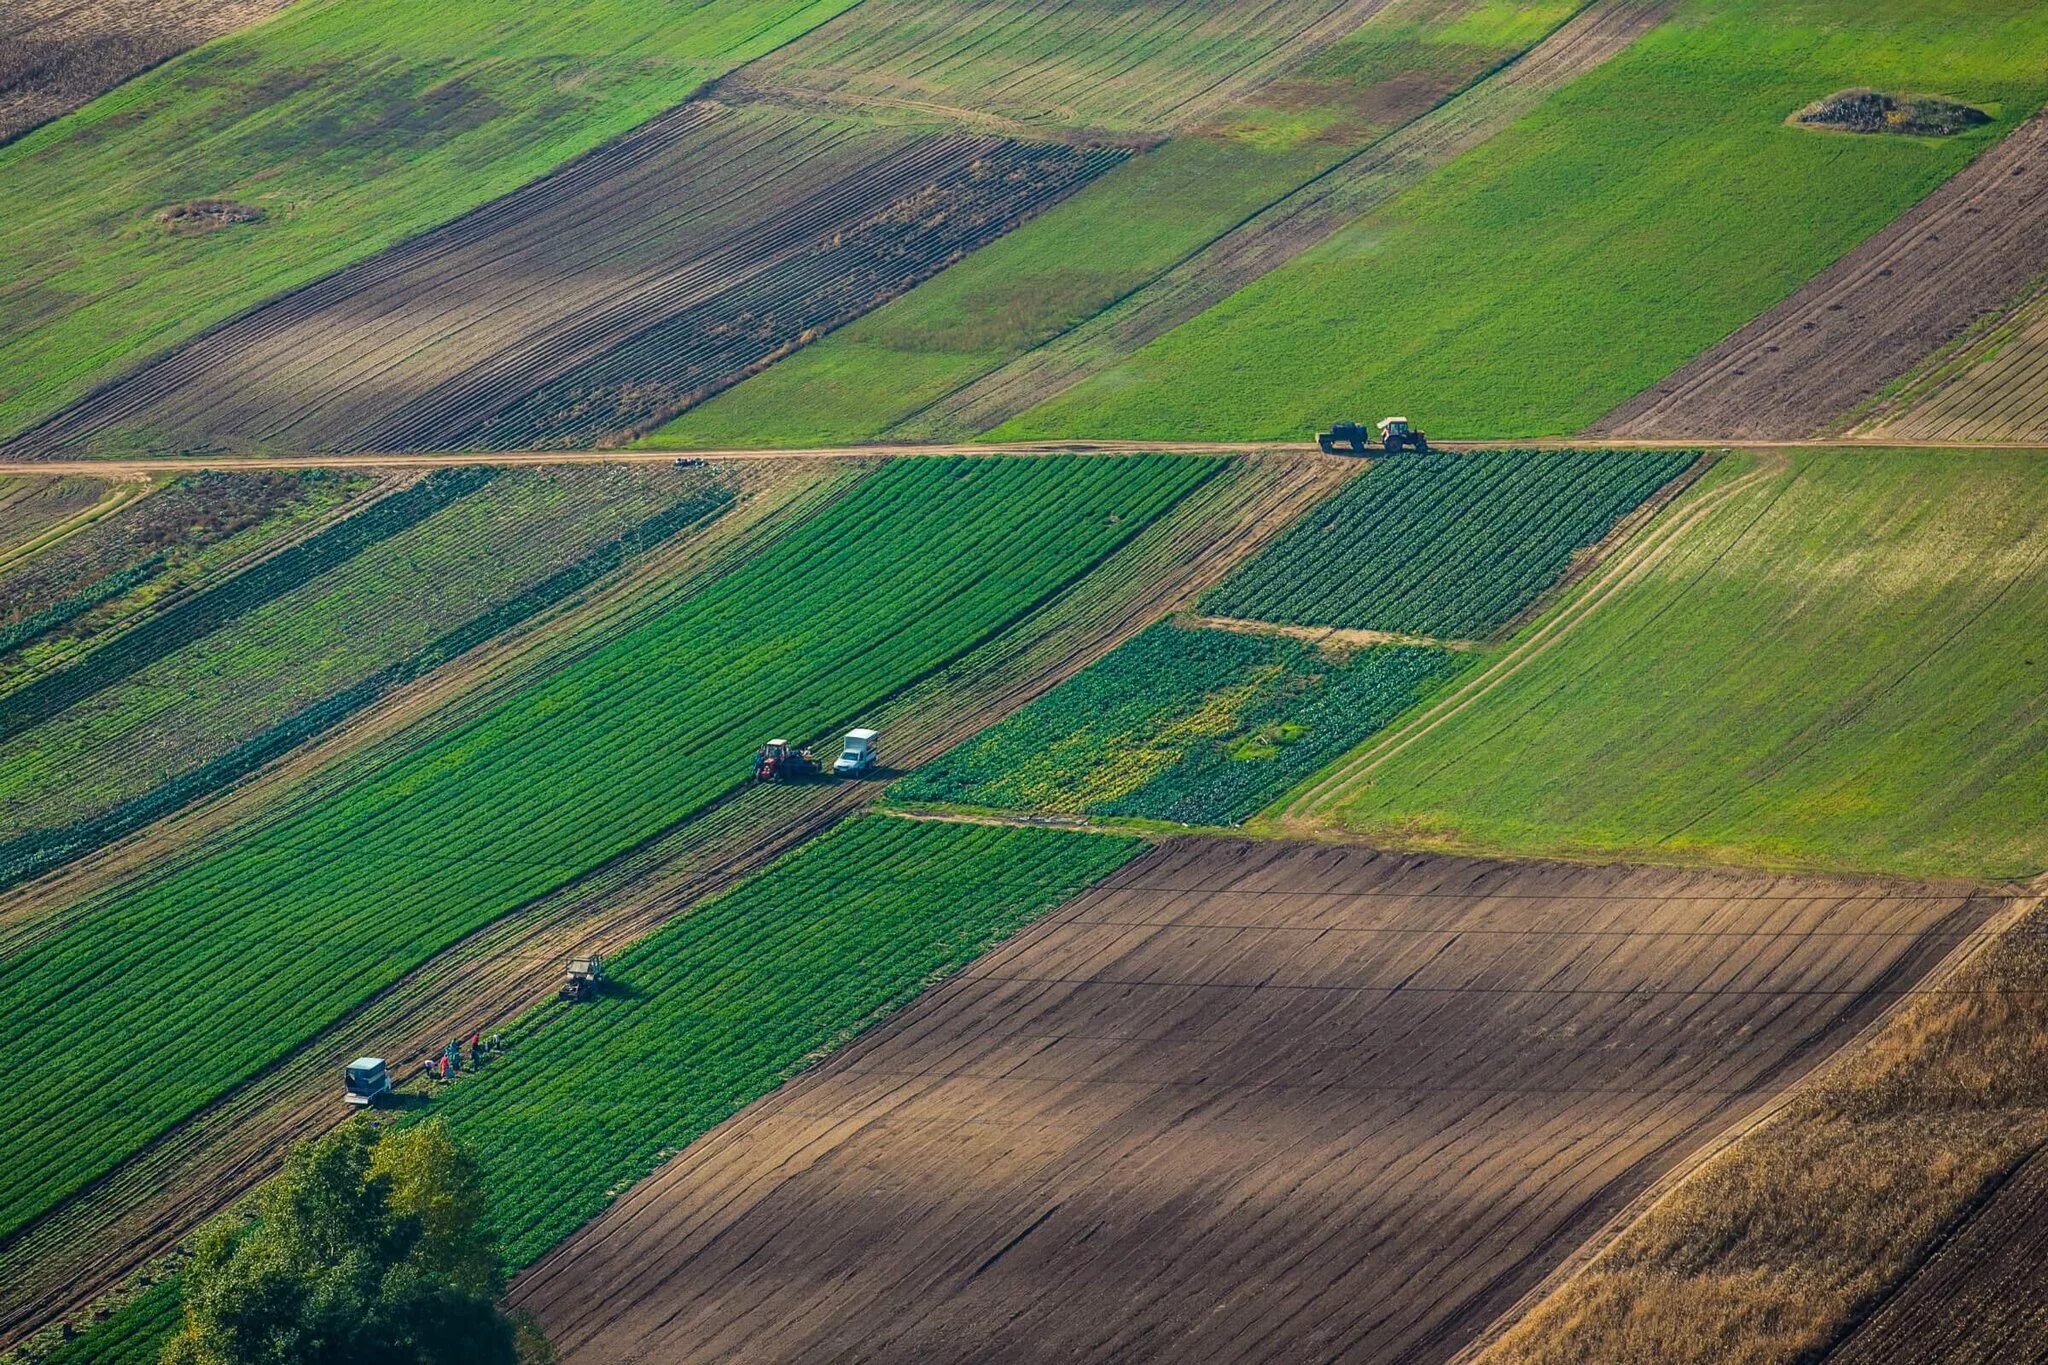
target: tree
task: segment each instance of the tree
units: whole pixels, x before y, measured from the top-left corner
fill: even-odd
[[[481,1226],[485,1200],[478,1164],[438,1120],[383,1133],[361,1119],[293,1150],[283,1175],[260,1192],[254,1219],[217,1221],[202,1234],[184,1278],[185,1328],[164,1351],[165,1365],[512,1365],[536,1351],[530,1327],[517,1330],[495,1307],[504,1283],[496,1252]]]

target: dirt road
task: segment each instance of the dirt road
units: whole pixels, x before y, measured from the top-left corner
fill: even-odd
[[[1971,897],[1874,883],[1667,870],[1520,865],[1333,848],[1189,840],[1167,845],[931,993],[860,1042],[699,1142],[517,1282],[513,1302],[538,1314],[566,1360],[1166,1360],[1446,1360],[1638,1192],[1870,1019],[1986,913]]]

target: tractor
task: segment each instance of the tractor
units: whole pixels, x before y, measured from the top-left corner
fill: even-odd
[[[595,998],[601,991],[607,979],[602,957],[594,954],[589,957],[574,959],[569,962],[560,994],[562,1000],[572,1003],[581,1003]]]
[[[1396,416],[1381,420],[1377,425],[1377,444],[1384,453],[1393,454],[1407,449],[1425,454],[1430,449],[1425,432],[1412,427],[1407,418]],[[1365,455],[1374,443],[1374,437],[1361,423],[1341,422],[1317,436],[1319,448],[1326,454]]]
[[[755,780],[768,783],[798,781],[817,776],[821,768],[810,751],[796,748],[785,739],[771,739],[757,754],[754,773]]]

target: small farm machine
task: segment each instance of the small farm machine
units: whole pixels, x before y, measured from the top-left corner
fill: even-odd
[[[344,1102],[351,1106],[367,1108],[392,1091],[392,1083],[385,1059],[373,1057],[359,1057],[344,1067]]]
[[[757,754],[754,772],[755,780],[762,782],[779,782],[796,781],[817,776],[821,768],[810,751],[796,748],[785,739],[771,739]]]
[[[573,1003],[587,1002],[598,995],[607,979],[602,957],[594,954],[587,957],[574,959],[569,962],[560,992],[560,999]]]
[[[1326,454],[1347,453],[1363,456],[1375,443],[1383,453],[1392,454],[1407,450],[1424,453],[1430,450],[1425,432],[1412,426],[1406,417],[1397,416],[1386,418],[1377,423],[1377,440],[1362,424],[1354,422],[1339,422],[1317,436],[1318,446]]]

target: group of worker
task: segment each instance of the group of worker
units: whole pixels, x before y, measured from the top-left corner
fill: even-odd
[[[463,1042],[458,1038],[451,1038],[439,1056],[426,1058],[422,1063],[424,1078],[431,1083],[451,1080],[460,1070],[478,1070],[488,1058],[501,1050],[500,1034],[494,1033],[486,1039],[479,1033],[473,1033],[467,1041],[468,1060],[465,1067],[463,1060]]]

